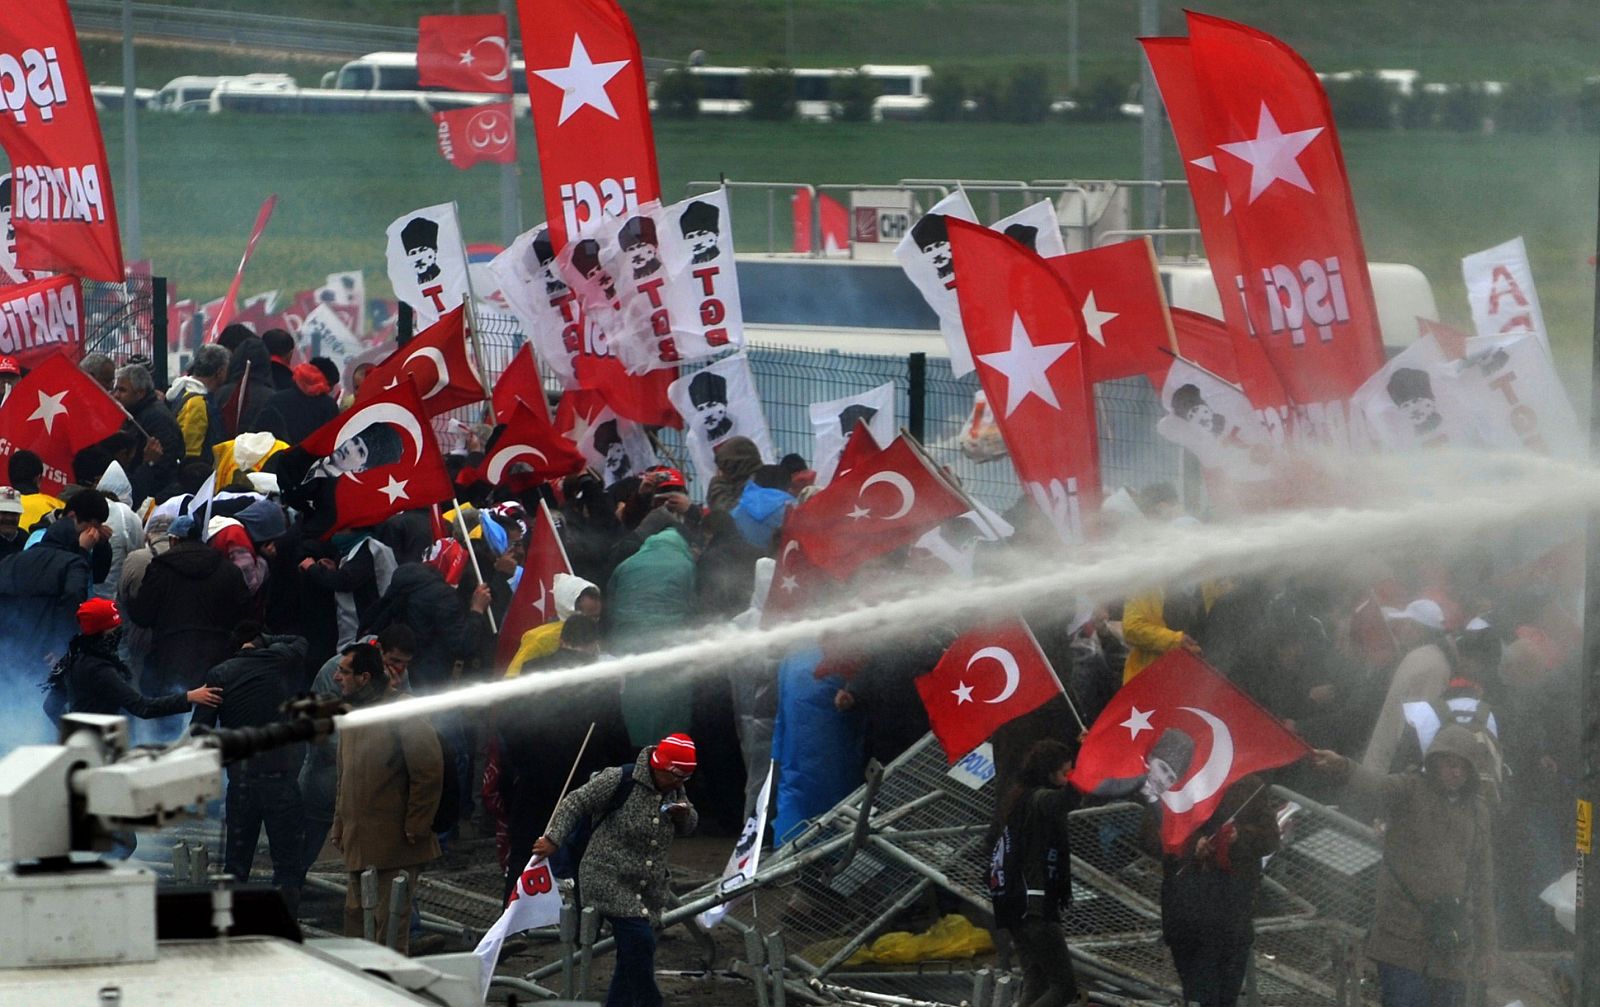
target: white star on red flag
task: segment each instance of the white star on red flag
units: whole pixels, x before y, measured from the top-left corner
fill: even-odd
[[[387,485],[379,488],[379,492],[388,498],[390,505],[401,499],[409,499],[406,489],[409,480],[397,480],[391,474],[388,478]]]
[[[1109,322],[1119,317],[1119,313],[1101,310],[1097,305],[1095,292],[1091,289],[1081,308],[1087,333],[1102,347],[1106,345],[1103,330],[1104,326]]]
[[[1141,711],[1136,707],[1130,707],[1130,717],[1118,726],[1128,728],[1130,732],[1130,740],[1136,739],[1142,731],[1154,730],[1150,720],[1155,711]]]
[[[956,689],[951,690],[951,694],[956,697],[957,705],[973,702],[972,695],[975,687],[967,685],[965,682],[958,682]]]
[[[1074,344],[1069,342],[1037,345],[1032,342],[1019,314],[1014,316],[1010,345],[1008,350],[978,355],[979,362],[1003,374],[1007,381],[1007,389],[1005,417],[1009,417],[1030,394],[1035,395],[1053,408],[1059,410],[1060,404],[1047,375],[1049,367],[1071,350]]]
[[[1322,127],[1283,133],[1267,105],[1263,100],[1260,109],[1256,136],[1248,140],[1219,144],[1220,149],[1251,165],[1249,202],[1253,203],[1274,182],[1280,180],[1310,193],[1316,191],[1296,159],[1313,140],[1323,132]]]
[[[64,390],[54,395],[50,395],[41,390],[38,393],[38,406],[28,419],[41,421],[44,425],[47,434],[53,434],[53,423],[56,417],[68,414],[68,409],[62,403],[68,392]]]
[[[585,106],[593,107],[610,118],[620,119],[605,87],[628,64],[629,60],[609,61],[598,63],[592,61],[580,36],[574,34],[571,54],[568,66],[533,71],[535,75],[563,90],[563,97],[557,125],[563,124],[574,114]]]

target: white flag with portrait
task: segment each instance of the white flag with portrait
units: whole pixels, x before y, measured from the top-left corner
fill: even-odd
[[[447,203],[414,210],[396,219],[387,229],[387,269],[396,297],[411,307],[416,315],[416,332],[435,323],[443,313],[463,303],[469,292],[468,265],[454,204]]]
[[[1483,443],[1493,449],[1531,452],[1559,459],[1578,460],[1585,458],[1585,437],[1550,357],[1538,336],[1531,334],[1506,339],[1490,340],[1480,338],[1468,339],[1466,357],[1458,365],[1463,396],[1468,400]]]
[[[757,797],[755,808],[746,821],[719,882],[719,892],[732,891],[754,877],[759,867],[761,849],[765,834],[775,768],[773,762]],[[735,898],[706,910],[696,916],[696,923],[707,930],[719,923],[742,898]]]
[[[573,359],[583,346],[588,323],[583,307],[555,267],[556,258],[546,225],[540,224],[519,236],[490,262],[489,268],[499,282],[501,295],[514,313],[537,353],[551,371],[559,376],[566,387],[574,387],[576,380]]]
[[[1447,359],[1434,336],[1424,334],[1372,376],[1351,397],[1352,412],[1359,412],[1377,443],[1388,451],[1407,451],[1425,447],[1462,447],[1478,443],[1470,401],[1462,395],[1456,365]]]
[[[1548,353],[1548,338],[1533,279],[1524,239],[1520,236],[1505,243],[1462,258],[1462,270],[1476,331],[1480,337],[1503,338],[1527,334],[1534,334]]]
[[[573,431],[578,449],[590,467],[601,474],[602,481],[608,487],[621,480],[638,476],[659,462],[649,437],[641,425],[621,417],[608,407],[603,407],[591,420],[585,429]]]
[[[1182,359],[1175,359],[1171,366],[1161,392],[1161,402],[1167,413],[1157,422],[1157,433],[1191,452],[1205,470],[1218,472],[1235,481],[1254,481],[1267,478],[1268,474],[1264,452],[1270,449],[1271,438],[1243,391]]]
[[[684,421],[685,441],[696,471],[708,480],[716,471],[714,452],[717,446],[736,436],[744,436],[756,444],[763,462],[771,463],[776,460],[769,430],[747,357],[739,352],[675,381],[668,387],[668,397]]]
[[[886,446],[896,437],[895,384],[888,382],[866,392],[825,402],[810,404],[808,411],[815,439],[812,467],[817,473],[816,485],[821,489],[832,481],[845,446],[858,421],[865,423],[879,446]]]

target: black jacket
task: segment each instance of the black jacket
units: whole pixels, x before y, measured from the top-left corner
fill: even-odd
[[[145,696],[133,685],[131,671],[115,656],[115,651],[95,645],[96,641],[81,636],[74,639],[63,665],[63,683],[70,712],[111,715],[123,712],[142,719],[152,719],[186,713],[190,705],[184,693],[176,692],[156,697]]]
[[[280,387],[265,403],[258,417],[260,428],[270,432],[277,438],[291,445],[297,445],[319,428],[336,417],[339,413],[338,406],[330,394],[311,395],[302,391],[291,382],[287,388]]]
[[[1051,922],[1059,920],[1062,910],[1071,904],[1069,814],[1076,805],[1076,794],[1068,788],[1035,788],[1020,795],[1012,808],[992,854],[989,887],[997,926],[1012,928],[1031,915]]]
[[[128,410],[130,415],[142,434],[159,441],[162,451],[161,459],[153,463],[139,462],[129,474],[135,505],[147,497],[160,497],[165,489],[175,478],[185,456],[186,446],[182,431],[163,398],[152,391],[147,397]],[[141,436],[139,449],[142,453],[144,440]]]
[[[272,378],[270,355],[258,337],[247,337],[235,349],[231,357],[227,381],[217,392],[215,398],[221,412],[224,428],[230,438],[242,432],[260,431],[259,417],[267,402],[277,391]],[[241,401],[240,384],[245,383]],[[248,383],[243,382],[248,368]]]
[[[89,554],[79,547],[77,529],[71,518],[54,521],[37,545],[0,561],[0,639],[5,647],[2,656],[13,675],[20,674],[26,681],[41,682],[49,672],[43,661],[48,654],[63,655],[71,638],[77,633],[76,610],[88,597],[94,579]]]
[[[223,699],[219,707],[199,707],[191,723],[225,728],[260,727],[284,720],[283,706],[297,690],[307,646],[306,640],[298,636],[263,636],[256,646],[239,650],[206,673],[205,684],[222,689]],[[304,757],[299,746],[283,746],[252,757],[230,767],[230,772],[293,772]]]
[[[464,606],[456,589],[450,586],[436,570],[419,564],[404,564],[395,569],[388,589],[361,628],[361,633],[377,633],[395,623],[403,623],[414,631],[418,646],[408,673],[412,687],[418,693],[438,690],[450,684],[452,667],[457,660],[469,661],[488,632],[487,619]]]
[[[226,655],[229,634],[249,609],[251,598],[241,572],[221,554],[197,541],[180,541],[151,561],[138,594],[130,601],[128,615],[138,625],[152,629],[152,647],[146,667],[167,680],[181,682],[186,689],[200,685],[211,668]]]

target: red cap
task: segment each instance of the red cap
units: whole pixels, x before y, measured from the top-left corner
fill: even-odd
[[[21,375],[21,368],[17,359],[13,356],[0,356],[0,375]]]
[[[120,626],[121,618],[114,601],[102,598],[95,598],[82,603],[77,610],[77,617],[81,632],[85,635],[98,635]]]
[[[654,769],[668,772],[682,779],[687,779],[696,769],[696,757],[695,744],[689,736],[681,733],[675,733],[664,738],[657,744],[650,757],[650,765]]]
[[[682,473],[678,469],[663,466],[655,470],[660,474],[660,479],[655,488],[655,492],[674,491],[687,493],[687,483]]]

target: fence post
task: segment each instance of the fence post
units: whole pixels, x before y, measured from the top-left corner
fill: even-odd
[[[154,275],[151,279],[151,295],[152,337],[151,356],[155,387],[165,389],[169,384],[169,351],[167,301],[167,278]]]
[[[927,358],[925,353],[915,352],[908,355],[907,361],[908,371],[908,429],[919,442],[925,441],[926,373]]]
[[[403,301],[398,302],[396,340],[396,348],[405,346],[415,335],[415,315],[411,306]]]

